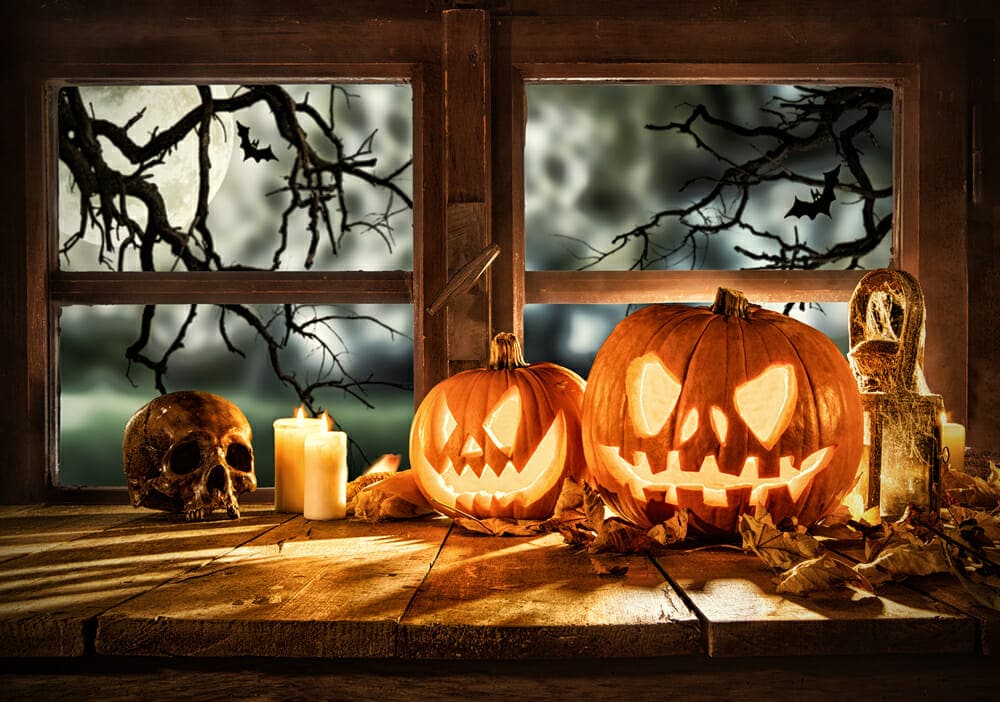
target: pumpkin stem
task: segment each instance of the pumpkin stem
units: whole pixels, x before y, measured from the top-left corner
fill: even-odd
[[[750,315],[750,304],[748,300],[742,292],[720,287],[717,291],[716,298],[711,308],[711,312],[728,316],[733,316],[745,319],[749,319]]]
[[[490,355],[488,365],[489,370],[505,370],[526,367],[530,365],[525,362],[520,344],[516,336],[508,332],[500,332],[495,335],[490,344]]]

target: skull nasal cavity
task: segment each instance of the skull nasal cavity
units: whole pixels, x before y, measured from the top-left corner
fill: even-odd
[[[252,468],[252,455],[247,447],[238,443],[231,443],[227,449],[226,454],[226,461],[231,468],[244,472],[249,472]]]
[[[214,492],[223,493],[227,492],[227,475],[225,469],[220,465],[216,465],[212,470],[209,476],[206,487],[208,492]]]
[[[185,442],[175,447],[171,453],[169,461],[171,471],[176,474],[184,474],[191,473],[199,467],[200,463],[200,449],[197,443],[193,442]]]

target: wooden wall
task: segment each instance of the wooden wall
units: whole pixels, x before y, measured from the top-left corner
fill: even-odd
[[[540,51],[544,37],[513,40],[508,27],[519,22],[543,30],[575,25],[613,44],[591,43],[589,51],[606,59],[610,52],[624,60],[644,61],[653,44],[678,42],[677,59],[706,61],[725,55],[730,38],[723,34],[668,36],[629,29],[623,19],[644,17],[651,27],[710,21],[740,36],[743,55],[764,62],[781,55],[816,61],[844,61],[862,52],[871,60],[911,60],[919,67],[922,89],[931,88],[921,103],[921,130],[917,222],[922,246],[916,272],[934,298],[928,302],[932,332],[949,337],[929,344],[927,373],[931,385],[969,426],[969,444],[1000,452],[1000,326],[993,291],[1000,287],[1000,189],[997,96],[998,58],[995,3],[969,1],[771,0],[676,0],[672,2],[645,0],[494,0],[487,2],[388,0],[342,3],[314,0],[255,0],[131,2],[127,0],[64,0],[0,9],[7,36],[2,46],[3,164],[0,270],[0,388],[6,390],[0,444],[0,502],[34,501],[46,495],[47,399],[36,390],[50,382],[44,339],[48,333],[46,262],[28,242],[44,224],[37,146],[29,149],[41,112],[36,78],[54,64],[320,63],[341,60],[397,61],[418,63],[427,94],[415,96],[418,101],[441,102],[433,88],[455,79],[485,92],[476,99],[494,101],[495,125],[506,126],[512,113],[511,74],[496,65],[448,77],[440,75],[446,37],[458,48],[465,32],[458,22],[443,23],[442,11],[455,7],[480,7],[492,12],[492,55],[517,57],[519,51]],[[457,181],[465,172],[427,173],[432,191],[446,193],[441,202],[425,203],[430,223],[447,228],[465,218],[484,217],[482,207],[491,208],[491,228],[511,230],[511,214],[502,204],[518,187],[501,176],[478,173],[472,192]],[[499,260],[493,270],[494,285],[518,279],[517,255]],[[492,306],[479,300],[481,315],[509,316],[524,300]],[[446,135],[427,135],[421,147],[430,152],[455,146]],[[456,262],[442,261],[440,269],[422,273],[438,281]],[[437,337],[445,323],[433,320],[423,332]],[[552,34],[552,59],[568,49]],[[486,241],[474,238],[464,245],[470,251]],[[459,148],[482,149],[483,144],[467,143]],[[429,376],[446,371],[439,365]]]

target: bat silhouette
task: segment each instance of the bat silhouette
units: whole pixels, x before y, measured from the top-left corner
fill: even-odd
[[[270,146],[263,148],[258,148],[259,140],[251,140],[249,127],[237,121],[236,126],[244,161],[253,158],[256,162],[272,160],[278,160]]]
[[[822,191],[815,190],[811,191],[813,199],[809,201],[804,201],[796,197],[792,206],[784,217],[797,217],[808,216],[812,221],[818,214],[824,214],[830,217],[830,205],[836,201],[835,189],[839,182],[838,178],[841,165],[837,165],[834,169],[824,172],[824,186]]]

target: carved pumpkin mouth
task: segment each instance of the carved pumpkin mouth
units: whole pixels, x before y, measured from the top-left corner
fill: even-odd
[[[651,466],[647,454],[642,451],[635,451],[632,463],[625,459],[618,448],[602,445],[597,445],[602,464],[613,476],[618,483],[629,487],[635,499],[645,501],[656,499],[674,505],[679,505],[678,492],[701,493],[704,505],[724,507],[731,505],[730,497],[749,492],[749,504],[754,506],[766,504],[768,492],[774,489],[786,489],[793,500],[797,500],[814,479],[831,461],[835,453],[836,446],[824,447],[810,454],[796,467],[791,456],[785,456],[780,459],[780,471],[778,476],[760,477],[757,457],[747,457],[739,473],[722,472],[713,453],[705,456],[698,471],[681,469],[679,451],[670,451],[665,465]]]
[[[422,456],[415,456],[414,468],[420,472],[420,479],[435,485],[435,494],[452,502],[441,506],[456,509],[467,514],[497,513],[509,509],[517,498],[534,499],[552,489],[561,479],[567,451],[567,435],[565,418],[561,410],[554,419],[528,459],[519,471],[509,459],[499,470],[491,464],[475,461],[475,466],[466,461],[457,466],[449,456],[442,457],[440,465],[433,466]]]

